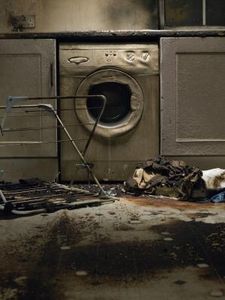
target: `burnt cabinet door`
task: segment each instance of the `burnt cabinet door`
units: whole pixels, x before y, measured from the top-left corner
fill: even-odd
[[[225,76],[225,38],[219,37],[195,38],[162,38],[161,41],[161,154],[166,155],[224,155],[225,151],[225,86],[224,82]]]
[[[0,112],[0,117],[2,118],[7,97],[12,96],[45,97],[56,95],[55,90],[55,63],[56,59],[55,48],[55,40],[19,40],[0,40],[0,103],[1,107]],[[4,158],[39,157],[55,157],[57,156],[55,119],[47,112],[36,109],[31,110],[13,109],[8,115],[5,124],[6,131],[0,138],[0,157]],[[42,102],[40,101],[24,101],[17,104],[36,104]],[[54,100],[42,100],[43,103],[49,103],[55,105]]]

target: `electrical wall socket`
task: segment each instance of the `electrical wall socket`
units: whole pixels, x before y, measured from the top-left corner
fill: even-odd
[[[23,24],[23,28],[35,28],[35,15],[24,15],[24,18],[22,24],[23,22],[22,26]]]
[[[9,24],[11,24],[13,28],[13,31],[22,31],[24,29],[28,29],[35,28],[35,15],[21,15],[13,16],[15,15],[10,15],[9,18]]]

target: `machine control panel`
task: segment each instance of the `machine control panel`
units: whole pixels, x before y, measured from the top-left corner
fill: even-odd
[[[139,71],[155,74],[159,73],[159,50],[157,44],[153,44],[147,45],[137,44],[133,45],[129,44],[130,45],[122,45],[118,46],[112,45],[88,45],[80,46],[76,48],[75,46],[71,47],[62,46],[60,50],[60,55],[61,61],[64,61],[63,65],[63,69],[67,69],[75,73],[77,72],[79,73],[88,69],[91,71],[103,67],[116,67],[129,70],[131,72],[141,72]]]
[[[104,59],[106,64],[108,65],[118,64],[122,66],[136,65],[136,67],[140,66],[140,63],[142,66],[145,65],[149,67],[151,64],[151,59],[153,63],[155,61],[154,54],[153,52],[153,56],[150,50],[106,50],[104,53]]]
[[[140,52],[138,52],[131,50],[126,51],[108,50],[109,51],[105,51],[105,61],[108,63],[112,63],[116,61],[117,61],[118,58],[123,58],[124,60],[125,61],[129,63],[134,63],[132,62],[139,61],[148,62],[150,59],[150,51],[145,50]]]
[[[118,53],[116,50],[109,50],[105,51],[105,59],[107,62],[111,62],[117,57]]]

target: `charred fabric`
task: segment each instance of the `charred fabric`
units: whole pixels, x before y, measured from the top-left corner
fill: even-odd
[[[222,201],[225,189],[219,186],[209,189],[206,181],[203,176],[203,172],[199,169],[195,167],[189,166],[183,161],[174,160],[170,161],[163,157],[159,157],[147,161],[137,167],[134,172],[133,176],[128,179],[124,184],[126,192],[137,196],[143,194],[171,197],[175,197],[184,200],[195,201],[203,199],[210,199],[214,200],[218,198],[216,196],[217,194]],[[221,169],[213,169],[216,170],[221,170],[224,177],[222,178],[225,182],[225,172]]]

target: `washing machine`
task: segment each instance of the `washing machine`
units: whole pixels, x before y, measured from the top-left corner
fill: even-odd
[[[60,84],[60,96],[105,95],[107,100],[105,109],[96,129],[85,156],[98,179],[106,181],[119,181],[124,180],[131,176],[136,165],[159,154],[159,50],[157,44],[87,44],[63,43],[59,46]],[[103,104],[101,99],[94,97],[61,100],[59,105],[61,118],[81,151],[83,150],[101,110]],[[87,181],[88,173],[74,150],[61,131],[60,138],[61,142],[60,161],[61,177],[63,181],[73,180],[78,181]]]

